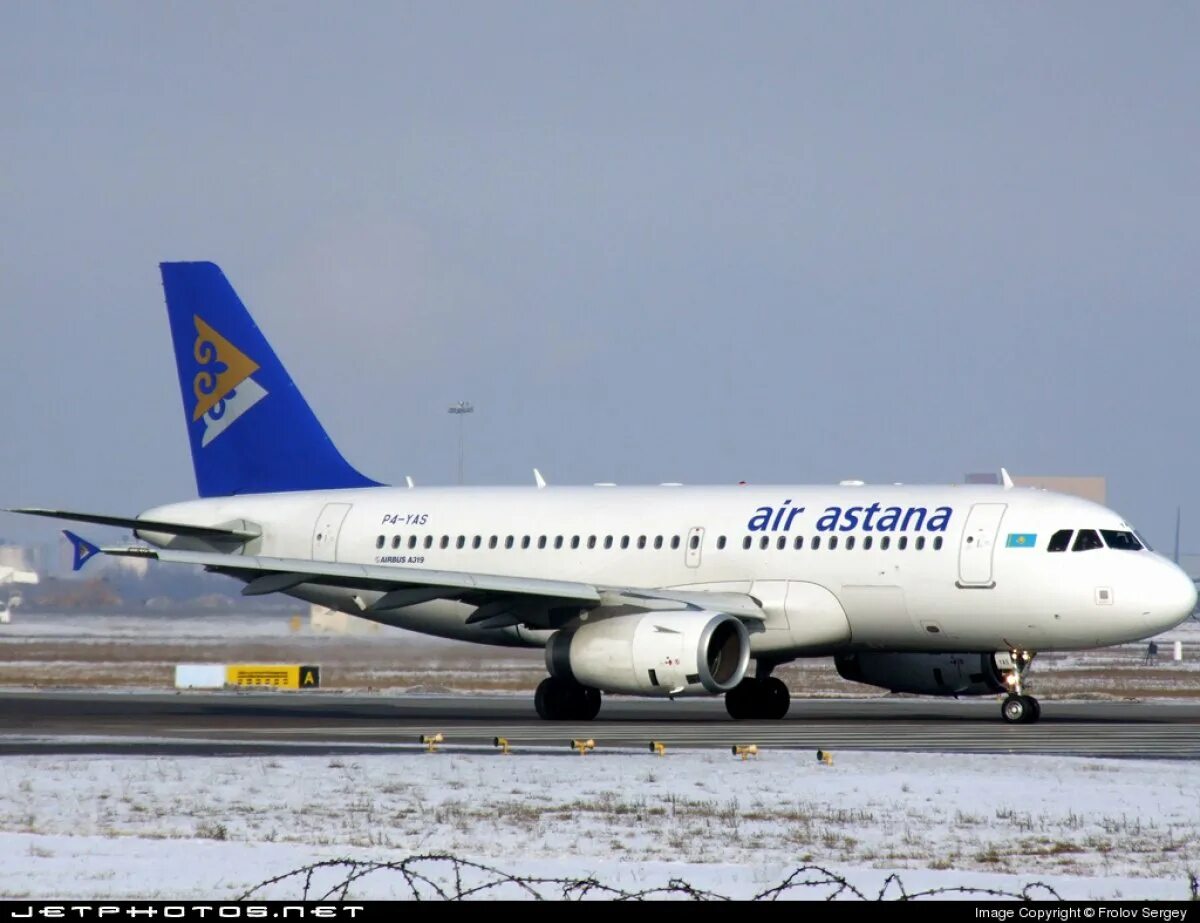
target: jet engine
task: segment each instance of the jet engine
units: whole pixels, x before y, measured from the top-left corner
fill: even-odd
[[[891,691],[926,695],[965,696],[994,694],[1008,691],[1004,676],[1013,669],[1009,654],[977,653],[885,653],[867,652],[835,655],[835,664],[840,676],[850,681],[882,687]]]
[[[550,675],[608,692],[655,696],[721,694],[737,686],[745,676],[750,658],[750,640],[745,626],[734,615],[706,610],[668,610],[596,618],[556,632],[546,645],[546,662]]]

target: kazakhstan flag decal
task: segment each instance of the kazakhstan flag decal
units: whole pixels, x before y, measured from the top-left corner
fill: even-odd
[[[1013,548],[1031,548],[1035,546],[1037,537],[1035,533],[1011,533],[1007,535],[1006,547]]]

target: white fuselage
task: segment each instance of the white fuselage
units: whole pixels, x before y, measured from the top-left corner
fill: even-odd
[[[831,486],[456,488],[378,488],[237,496],[184,502],[147,511],[144,518],[203,525],[253,522],[263,534],[244,549],[245,554],[586,582],[600,586],[696,589],[749,594],[761,602],[767,621],[750,629],[753,656],[779,660],[857,650],[929,651],[1066,650],[1100,646],[1152,636],[1188,617],[1196,601],[1194,584],[1180,569],[1154,552],[1106,548],[1048,553],[1046,540],[1061,530],[1133,531],[1118,514],[1089,501],[1033,489],[980,486],[861,486]],[[467,625],[471,605],[439,600],[389,612],[388,623],[435,635],[493,644],[544,644],[549,632]],[[362,615],[371,594],[306,584],[289,591],[292,595]],[[141,537],[159,546],[189,547],[190,539],[143,533]]]

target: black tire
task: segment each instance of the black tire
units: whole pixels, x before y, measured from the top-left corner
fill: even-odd
[[[581,687],[582,693],[578,700],[579,708],[578,712],[575,716],[577,720],[590,721],[595,719],[599,713],[602,703],[602,695],[599,689],[587,687]]]
[[[775,677],[769,677],[760,686],[758,698],[758,716],[770,720],[779,720],[786,716],[790,706],[790,693],[786,685],[779,679]]]
[[[1027,697],[1014,695],[1009,695],[1002,704],[1001,711],[1002,718],[1008,723],[1013,724],[1028,722],[1031,711]]]
[[[1035,723],[1039,721],[1041,712],[1040,705],[1037,699],[1031,696],[1025,696],[1029,712],[1025,723]]]
[[[539,717],[544,720],[557,720],[558,716],[554,711],[555,697],[555,683],[552,677],[547,677],[538,686],[535,692],[535,708]]]
[[[755,704],[758,697],[758,681],[752,678],[747,678],[725,694],[725,703],[728,714],[735,720],[745,720],[755,717]]]

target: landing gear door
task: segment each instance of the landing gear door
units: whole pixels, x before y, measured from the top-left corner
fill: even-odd
[[[703,527],[694,527],[689,530],[686,541],[685,552],[685,561],[687,567],[694,568],[700,567],[704,533]]]
[[[994,586],[993,573],[993,556],[1002,518],[1006,509],[1006,503],[977,503],[971,507],[963,533],[959,552],[959,579],[957,585],[961,588],[989,588]]]
[[[352,505],[345,503],[330,503],[325,505],[317,519],[313,532],[312,555],[313,560],[333,562],[337,560],[337,550],[338,540],[343,523]]]

